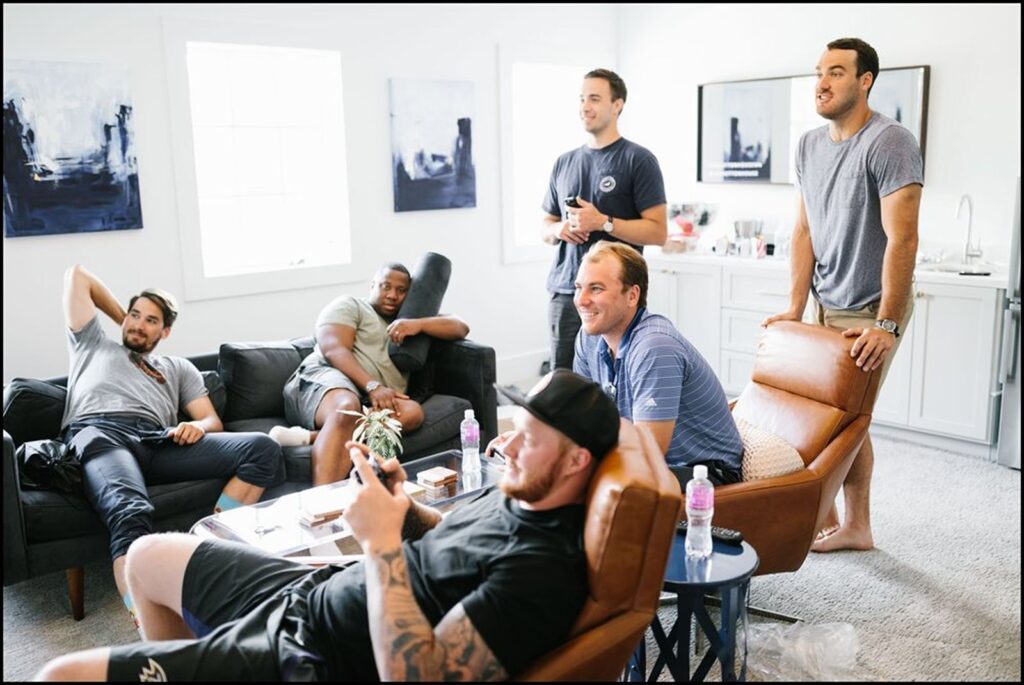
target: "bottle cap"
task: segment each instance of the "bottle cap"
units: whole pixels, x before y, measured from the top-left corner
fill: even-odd
[[[464,417],[467,418],[475,418],[474,411],[473,409],[466,409],[464,413]]]
[[[703,464],[693,466],[693,472],[694,478],[698,478],[707,479],[708,472],[707,470],[707,466]]]

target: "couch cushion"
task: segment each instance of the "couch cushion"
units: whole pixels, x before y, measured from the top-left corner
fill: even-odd
[[[397,318],[419,318],[435,316],[439,313],[442,301],[449,282],[451,271],[451,262],[445,256],[432,252],[423,255],[411,273],[412,282],[406,298],[397,314]],[[391,360],[400,371],[407,372],[418,371],[426,363],[431,341],[429,336],[421,334],[406,339],[401,346],[389,342],[388,349]]]
[[[218,372],[212,370],[201,372],[202,378],[210,399],[218,416],[224,418],[226,408],[227,392],[224,384]],[[191,420],[190,418],[183,410],[179,409],[178,416],[179,422]]]
[[[804,469],[804,463],[797,450],[780,437],[736,416],[736,423],[743,443],[742,474],[744,481],[752,481],[786,475]]]
[[[226,388],[227,400],[225,411],[223,415],[225,422],[271,416],[281,416],[284,412],[282,392],[285,383],[298,366],[301,360],[298,350],[289,342],[272,343],[225,343],[220,346],[218,370]]]
[[[82,496],[66,496],[51,491],[23,490],[20,494],[24,514],[26,537],[29,543],[65,539],[106,532],[106,528],[89,503]],[[154,510],[154,522],[195,509],[201,503],[209,503],[210,514],[226,482],[226,478],[202,480],[151,486],[147,488]],[[162,529],[156,524],[155,529]]]
[[[404,462],[459,446],[459,427],[466,409],[473,407],[466,399],[445,395],[434,395],[422,404],[425,417],[423,426],[403,437],[403,453],[399,459]],[[311,458],[311,446],[287,447],[282,449],[288,482],[297,481],[304,483],[312,483]],[[225,424],[226,430],[234,432],[243,431],[254,431],[267,432],[276,425],[287,425],[283,416],[277,416],[234,421]]]
[[[32,440],[52,439],[58,437],[66,396],[66,389],[56,384],[34,379],[14,378],[4,390],[3,417],[3,428],[10,434],[16,445]]]

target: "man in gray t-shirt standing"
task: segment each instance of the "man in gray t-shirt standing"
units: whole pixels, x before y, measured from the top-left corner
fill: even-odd
[[[85,496],[109,530],[114,580],[129,612],[136,613],[125,580],[125,563],[129,546],[138,538],[153,532],[153,506],[146,485],[219,478],[227,481],[214,512],[256,502],[266,487],[277,484],[284,474],[280,446],[262,433],[225,433],[198,369],[184,358],[151,354],[159,342],[168,336],[179,311],[173,296],[159,289],[146,289],[131,299],[126,311],[102,281],[79,264],[66,271],[63,296],[70,360],[62,435],[63,442],[76,453],[82,465]],[[101,326],[99,311],[121,326],[121,343],[107,337]],[[191,420],[179,421],[179,411]]]
[[[878,55],[870,45],[859,39],[844,38],[829,43],[817,66],[816,109],[830,124],[806,133],[799,142],[796,160],[801,202],[792,240],[790,309],[765,319],[763,327],[777,320],[801,320],[810,290],[815,298],[815,323],[842,330],[846,337],[857,337],[850,353],[865,372],[879,369],[883,380],[912,311],[912,280],[918,241],[918,217],[923,178],[923,163],[916,140],[906,127],[868,108],[868,95],[878,75]],[[869,513],[869,492],[874,453],[868,436],[844,480],[845,520],[841,526],[834,503],[811,549],[822,552],[844,549],[871,549],[873,545]]]

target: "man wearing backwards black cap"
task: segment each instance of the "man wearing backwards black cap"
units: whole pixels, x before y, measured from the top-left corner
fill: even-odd
[[[437,511],[412,501],[401,486],[406,474],[395,459],[384,464],[388,488],[373,475],[364,445],[346,443],[361,482],[344,516],[367,557],[361,564],[314,569],[241,545],[173,533],[140,540],[129,552],[130,579],[148,640],[201,639],[143,643],[78,653],[53,661],[38,675],[44,679],[103,678],[196,679],[497,680],[515,676],[533,661],[565,641],[587,595],[586,564],[582,544],[585,493],[597,463],[617,442],[620,419],[615,405],[596,384],[563,369],[546,376],[527,396],[509,395],[522,408],[514,418],[516,430],[505,443],[506,470],[500,484],[442,518]]]

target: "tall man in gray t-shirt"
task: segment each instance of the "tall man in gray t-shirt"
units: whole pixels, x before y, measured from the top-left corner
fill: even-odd
[[[134,612],[125,577],[126,553],[134,540],[153,532],[152,515],[154,510],[146,485],[218,478],[228,481],[214,510],[228,509],[258,501],[265,488],[278,483],[284,474],[280,446],[262,433],[223,433],[223,426],[210,399],[200,372],[187,359],[151,354],[159,342],[168,336],[179,311],[171,294],[150,288],[130,299],[127,312],[100,279],[78,264],[66,271],[63,298],[71,366],[67,386],[67,397],[62,424],[62,441],[80,457],[85,495],[108,529],[115,582],[129,611]],[[98,312],[102,312],[121,327],[121,343],[108,338],[101,327]],[[179,411],[191,420],[179,421]]]
[[[923,178],[923,163],[915,137],[897,122],[869,109],[868,96],[878,74],[878,57],[874,49],[862,40],[847,37],[829,43],[817,66],[816,110],[831,123],[803,135],[795,157],[800,188],[799,212],[792,239],[790,309],[764,320],[764,327],[777,320],[801,320],[810,290],[814,294],[816,323],[842,330],[845,336],[857,338],[850,353],[864,371],[878,370],[884,377],[912,311],[911,287],[918,241],[918,217]],[[811,549],[824,552],[842,549],[871,549],[873,545],[869,514],[869,492],[874,453],[868,436],[844,480],[845,520],[841,526],[834,503]]]

